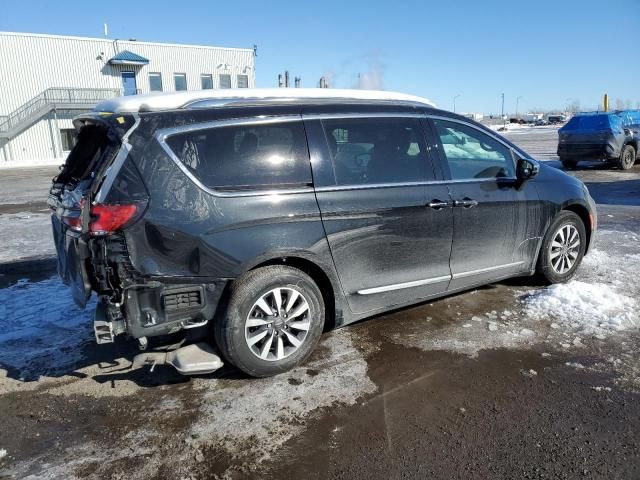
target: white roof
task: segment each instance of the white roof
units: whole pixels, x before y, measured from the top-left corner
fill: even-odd
[[[314,100],[318,99],[335,100],[366,100],[395,101],[421,104],[431,107],[435,106],[429,99],[396,92],[351,89],[294,88],[245,89],[234,89],[187,91],[118,97],[99,103],[93,111],[104,111],[121,113],[128,112],[137,112],[141,109],[153,111],[178,109],[194,102],[208,100],[223,102],[237,100],[278,100],[295,102],[304,99]]]

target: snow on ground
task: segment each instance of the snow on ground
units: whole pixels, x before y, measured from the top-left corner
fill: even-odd
[[[574,279],[567,283],[533,290],[526,290],[516,287],[502,287],[517,300],[514,306],[502,294],[498,300],[506,302],[507,307],[496,306],[496,310],[473,314],[470,318],[458,313],[460,319],[426,335],[416,327],[416,333],[394,335],[391,339],[397,343],[408,345],[427,350],[444,350],[475,356],[482,350],[502,348],[528,348],[537,344],[549,344],[556,348],[569,349],[582,348],[591,340],[603,340],[612,336],[638,332],[640,328],[639,301],[640,286],[636,280],[640,267],[640,257],[637,253],[637,234],[627,231],[604,230],[598,233],[599,239],[596,245],[584,259]]]
[[[20,213],[0,215],[0,258],[0,263],[14,261],[28,258],[48,256],[56,254],[53,240],[49,213],[30,213],[22,212]],[[21,232],[17,236],[16,232]]]
[[[367,375],[367,364],[363,354],[353,346],[357,341],[355,334],[348,329],[340,329],[322,337],[318,350],[327,350],[323,355],[288,373],[265,379],[253,379],[247,382],[212,381],[208,380],[199,383],[199,388],[204,394],[198,422],[194,424],[192,437],[198,438],[198,442],[212,443],[230,451],[247,442],[253,442],[256,461],[276,452],[277,448],[304,428],[303,420],[314,410],[337,403],[351,405],[362,395],[375,392],[377,388]],[[222,386],[232,387],[239,383],[231,395]]]
[[[81,359],[83,345],[93,340],[91,329],[93,302],[83,311],[76,307],[71,298],[68,287],[56,277],[34,283],[22,280],[11,286],[0,290],[0,368],[10,371],[13,375],[26,381],[35,380],[43,376],[53,376],[65,373]]]
[[[4,449],[0,449],[0,460],[6,456],[7,455],[7,451]]]

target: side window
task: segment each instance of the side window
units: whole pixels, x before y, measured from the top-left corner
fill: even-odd
[[[434,120],[435,125],[442,148],[450,169],[452,179],[457,180],[488,178],[515,177],[514,163],[510,149],[490,136],[475,128],[460,123],[438,120]]]
[[[229,189],[249,189],[308,185],[312,183],[308,150],[304,130],[301,122],[286,122],[278,124],[258,125],[243,125],[213,128],[176,134],[167,139],[166,143],[174,153],[203,184],[210,188]]]
[[[411,118],[356,118],[350,119],[323,120],[323,125],[334,167],[337,184],[346,185],[410,182],[433,180],[433,172],[428,160],[420,120]]]

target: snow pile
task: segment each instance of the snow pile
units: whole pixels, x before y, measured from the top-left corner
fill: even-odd
[[[66,373],[77,365],[82,358],[82,346],[93,339],[91,329],[91,318],[94,305],[92,301],[83,312],[74,303],[68,288],[56,276],[46,280],[34,283],[23,280],[5,289],[0,289],[0,368],[7,370],[9,376],[26,380],[34,380],[43,375],[56,375]]]
[[[538,292],[533,293],[524,299],[524,310],[526,314],[536,319],[552,320],[578,330],[602,335],[607,333],[639,327],[636,300],[616,292],[608,285],[600,283],[588,283],[575,280],[565,284],[556,284]]]

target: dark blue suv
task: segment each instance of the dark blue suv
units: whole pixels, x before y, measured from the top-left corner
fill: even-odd
[[[614,112],[584,113],[576,115],[565,125],[559,129],[559,141],[557,153],[561,161],[566,168],[574,168],[580,160],[592,160],[608,162],[614,162],[622,169],[630,169],[634,164],[640,151],[640,111],[627,110]]]

